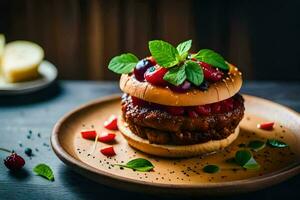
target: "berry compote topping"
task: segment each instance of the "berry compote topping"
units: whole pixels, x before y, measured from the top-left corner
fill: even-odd
[[[199,116],[207,116],[213,114],[219,114],[232,111],[236,107],[240,106],[240,103],[233,97],[230,98],[222,101],[210,104],[195,106],[172,106],[162,105],[150,102],[145,101],[141,99],[131,96],[131,101],[134,106],[146,107],[163,111],[165,111],[174,116],[181,116],[186,115],[192,118],[195,118]]]
[[[224,73],[211,66],[211,65],[204,62],[198,61],[200,62],[198,62],[201,67],[202,67],[204,75],[205,80],[213,82],[215,82],[219,81],[223,78],[224,74]]]
[[[146,73],[144,75],[145,79],[150,83],[153,85],[160,86],[166,86],[167,84],[167,83],[163,78],[165,74],[166,74],[168,70],[166,68],[160,67],[157,64],[155,67],[151,67],[147,69]]]
[[[156,65],[156,63],[152,57],[148,57],[139,61],[134,69],[134,74],[135,78],[139,81],[144,81],[144,75],[147,69],[149,69],[151,67]]]

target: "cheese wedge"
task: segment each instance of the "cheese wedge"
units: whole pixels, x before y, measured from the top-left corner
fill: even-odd
[[[39,76],[38,69],[39,64],[41,63],[44,57],[44,52],[42,48],[38,45],[34,43],[27,41],[15,41],[9,43],[5,45],[2,58],[2,69],[3,75],[6,81],[11,82],[17,82],[30,80],[35,79]]]

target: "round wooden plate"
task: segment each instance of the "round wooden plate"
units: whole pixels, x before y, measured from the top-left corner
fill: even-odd
[[[57,156],[72,169],[80,174],[100,183],[117,188],[133,191],[161,195],[186,195],[190,196],[211,195],[220,195],[247,192],[264,188],[288,179],[300,172],[300,115],[290,109],[270,101],[244,94],[246,111],[245,116],[240,125],[241,131],[237,140],[224,151],[209,155],[182,159],[167,159],[147,155],[130,147],[120,133],[116,131],[116,141],[113,145],[117,155],[108,159],[99,152],[100,149],[110,145],[98,142],[94,149],[94,142],[81,138],[81,130],[96,130],[100,135],[108,131],[103,128],[103,122],[112,114],[120,115],[120,95],[115,95],[88,103],[65,115],[55,126],[51,138],[51,144]],[[230,161],[237,150],[251,140],[267,140],[267,138],[274,138],[279,139],[289,144],[289,148],[277,148],[266,147],[258,152],[253,152],[254,157],[261,166],[259,170],[245,170]],[[154,172],[141,172],[119,167],[113,164],[123,164],[135,158],[146,158],[154,164]],[[258,129],[256,124],[266,121],[276,121],[274,130],[270,131]],[[220,172],[213,174],[203,173],[203,167],[208,164],[216,164],[220,166]]]

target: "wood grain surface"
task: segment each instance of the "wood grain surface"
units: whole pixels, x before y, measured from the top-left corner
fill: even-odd
[[[73,172],[57,158],[49,146],[49,137],[54,124],[62,115],[80,105],[96,98],[111,94],[120,92],[116,82],[91,82],[69,81],[63,81],[43,91],[30,95],[10,97],[0,96],[0,146],[13,149],[22,155],[26,160],[26,165],[24,170],[17,174],[9,172],[1,162],[0,165],[0,199],[101,199],[105,198],[116,199],[153,199],[154,197],[143,194],[125,192],[109,188],[88,180]],[[290,107],[300,113],[300,82],[246,82],[241,92],[266,98]],[[296,199],[300,197],[298,189],[300,182],[300,177],[297,176],[285,182],[271,188],[252,193],[225,198],[232,199],[274,199],[291,198]],[[46,163],[52,167],[55,175],[55,182],[50,182],[40,177],[35,176],[32,172],[32,168],[37,164],[42,162]],[[30,159],[23,153],[26,147],[32,148],[35,155]],[[28,140],[27,136],[30,130],[33,136]],[[0,155],[1,160],[7,155],[1,152]],[[155,197],[157,199],[167,199],[164,197]],[[22,147],[18,146],[20,141],[23,145]],[[39,132],[42,137],[37,137]]]

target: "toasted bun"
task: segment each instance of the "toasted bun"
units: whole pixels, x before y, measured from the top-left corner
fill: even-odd
[[[189,145],[166,145],[150,144],[149,141],[138,136],[131,132],[126,123],[120,116],[118,119],[118,127],[120,131],[127,141],[129,145],[143,152],[153,155],[164,157],[190,157],[205,154],[207,154],[223,149],[228,146],[238,137],[239,131],[239,127],[236,128],[234,133],[233,133],[226,138],[221,140],[212,140],[204,143]]]
[[[133,75],[122,74],[120,81],[120,87],[123,92],[149,102],[172,106],[192,106],[208,104],[213,103],[227,99],[238,93],[242,85],[242,81],[241,72],[239,72],[237,68],[230,64],[229,77],[218,82],[214,83],[209,86],[208,90],[204,91],[194,89],[185,93],[180,93],[174,92],[167,87],[160,87],[152,85],[147,82],[141,82],[135,79]]]

